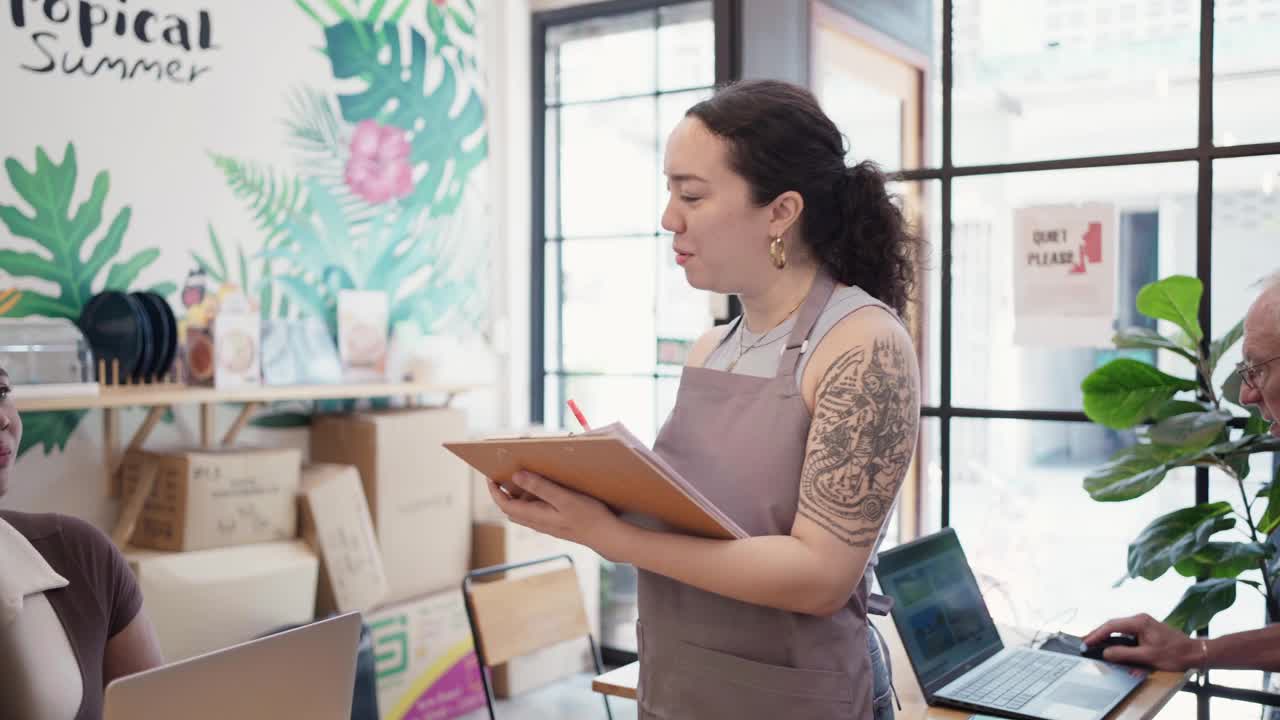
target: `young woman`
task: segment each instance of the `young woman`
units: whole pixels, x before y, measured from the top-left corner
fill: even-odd
[[[0,698],[1,716],[37,720],[98,720],[103,714],[103,690],[112,679],[161,665],[162,658],[154,631],[142,611],[142,599],[136,582],[122,555],[102,532],[77,518],[48,514],[31,514],[0,510]],[[9,375],[0,367],[0,498],[7,492],[22,434],[22,422],[12,398]]]
[[[865,163],[847,167],[842,136],[808,91],[785,83],[754,80],[729,86],[690,110],[668,139],[664,166],[671,195],[661,222],[674,236],[673,250],[692,287],[740,296],[745,314],[736,323],[707,332],[693,347],[672,413],[657,438],[655,450],[752,536],[725,542],[642,528],[618,518],[599,502],[529,473],[517,475],[518,498],[490,483],[495,501],[514,522],[591,547],[606,558],[639,568],[640,717],[822,720],[893,716],[883,660],[867,626],[868,569],[914,452],[919,416],[918,370],[910,336],[900,320],[913,285],[916,245],[875,166]]]

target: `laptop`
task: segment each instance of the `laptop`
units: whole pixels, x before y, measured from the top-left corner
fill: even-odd
[[[893,600],[892,616],[926,701],[999,716],[1040,720],[1100,720],[1145,680],[1149,673],[1141,669],[1044,650],[1003,645],[954,530],[948,529],[880,553],[876,574],[883,592]]]
[[[104,691],[104,720],[200,720],[304,718],[311,720],[350,720],[353,698],[361,621],[359,613],[351,612],[112,681]]]

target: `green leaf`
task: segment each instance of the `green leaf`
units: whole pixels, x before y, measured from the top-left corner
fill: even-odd
[[[4,161],[5,172],[16,194],[34,212],[27,214],[17,206],[0,205],[0,219],[11,235],[34,241],[45,253],[0,251],[0,270],[14,277],[30,277],[55,284],[58,289],[54,296],[38,290],[25,290],[17,305],[5,314],[11,317],[39,315],[77,319],[81,309],[91,295],[105,265],[119,253],[132,214],[129,207],[121,208],[83,261],[86,241],[100,225],[110,184],[107,172],[100,172],[93,177],[88,199],[74,207],[78,170],[74,145],[67,143],[61,164],[54,162],[41,146],[36,149],[34,167],[30,169],[11,156]]]
[[[1176,415],[1160,421],[1150,428],[1149,436],[1152,441],[1160,444],[1181,447],[1204,447],[1214,440],[1233,417],[1231,413],[1220,411],[1209,411]]]
[[[1274,554],[1274,546],[1250,542],[1210,542],[1193,554],[1177,562],[1174,567],[1179,574],[1185,577],[1234,578],[1242,572],[1259,569],[1261,563]]]
[[[1114,336],[1113,341],[1117,348],[1156,349],[1170,350],[1194,363],[1198,360],[1195,355],[1177,343],[1148,328],[1138,327],[1130,327],[1120,331]]]
[[[1234,527],[1235,519],[1227,516],[1232,511],[1229,503],[1220,502],[1181,509],[1159,517],[1145,528],[1128,548],[1128,571],[1130,576],[1154,580],[1161,576],[1176,563],[1202,549],[1214,533]]]
[[[239,264],[241,283],[241,289],[248,294],[250,287],[247,260],[242,245],[237,244],[237,249]]]
[[[1090,419],[1113,429],[1129,428],[1146,418],[1178,392],[1197,389],[1194,381],[1169,375],[1145,363],[1127,358],[1118,358],[1092,372],[1082,382],[1081,386],[1084,396],[1084,409]]]
[[[1223,355],[1243,337],[1244,329],[1244,320],[1242,319],[1221,338],[1215,341],[1211,342],[1209,356],[1209,374],[1212,375]]]
[[[86,414],[86,410],[24,412],[22,416],[24,430],[18,450],[18,458],[36,446],[43,446],[44,455],[49,455],[55,450],[64,450],[71,435]]]
[[[1198,318],[1198,313],[1203,290],[1203,283],[1197,278],[1187,276],[1175,275],[1144,286],[1137,295],[1137,309],[1147,316],[1172,322],[1184,331],[1193,342],[1198,344],[1204,337]]]
[[[329,327],[331,335],[336,337],[336,323],[335,308],[328,304],[316,289],[308,285],[300,279],[292,276],[282,275],[273,279],[280,286],[286,295],[312,315],[324,320]]]
[[[216,267],[194,250],[190,250],[190,255],[200,269],[214,282],[220,284],[225,282],[225,278],[220,274]]]
[[[153,285],[149,290],[149,291],[159,295],[167,300],[169,296],[177,292],[177,287],[175,283],[167,281]]]
[[[1151,419],[1155,421],[1163,420],[1186,413],[1201,413],[1212,409],[1212,404],[1173,399],[1159,405],[1151,414]]]
[[[225,279],[229,279],[230,275],[221,244],[210,222],[207,227],[210,243],[214,253],[214,257],[217,262],[217,266],[220,277]]]
[[[1273,480],[1269,485],[1268,492],[1268,504],[1258,526],[1259,531],[1264,535],[1270,535],[1280,524],[1280,481]],[[1280,472],[1278,472],[1277,480],[1280,480]]]
[[[1188,634],[1207,626],[1214,615],[1235,603],[1237,580],[1231,579],[1216,578],[1202,581],[1189,587],[1171,613],[1164,619],[1165,623]]]
[[[298,179],[284,175],[268,167],[264,168],[242,162],[227,156],[210,154],[215,166],[222,171],[225,181],[234,194],[245,201],[258,229],[263,235],[263,247],[270,247],[284,236],[286,225],[292,215],[303,212],[306,204],[306,199],[302,184]],[[280,189],[273,193],[272,187]]]
[[[160,254],[159,249],[152,248],[147,250],[141,251],[128,260],[113,264],[104,283],[104,289],[127,291],[141,271],[157,259]]]
[[[1089,473],[1082,484],[1094,500],[1107,502],[1128,500],[1140,496],[1158,485],[1167,473],[1184,454],[1181,449],[1158,445],[1140,444],[1120,450],[1105,464]]]
[[[1246,423],[1244,433],[1251,435],[1269,435],[1272,423],[1264,419],[1261,413],[1256,406],[1250,406],[1250,416]]]

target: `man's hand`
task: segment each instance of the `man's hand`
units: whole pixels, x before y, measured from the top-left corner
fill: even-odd
[[[1158,670],[1181,671],[1200,667],[1203,658],[1201,644],[1197,641],[1146,614],[1139,614],[1131,617],[1111,620],[1091,632],[1083,638],[1086,645],[1097,645],[1112,633],[1123,633],[1135,636],[1139,640],[1136,647],[1115,646],[1107,649],[1104,653],[1105,660],[1118,663],[1144,665]]]
[[[529,472],[521,471],[512,476],[511,481],[517,489],[510,494],[490,478],[488,482],[490,494],[501,510],[514,522],[540,532],[589,547],[607,559],[616,560],[619,531],[624,524],[606,505],[591,497],[564,487],[546,478]]]

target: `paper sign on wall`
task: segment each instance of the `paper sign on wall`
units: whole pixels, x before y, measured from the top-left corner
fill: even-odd
[[[1014,220],[1014,276],[1015,344],[1029,346],[1109,347],[1114,333],[1117,286],[1117,252],[1115,206],[1106,202],[1081,205],[1042,206],[1016,209]]]

